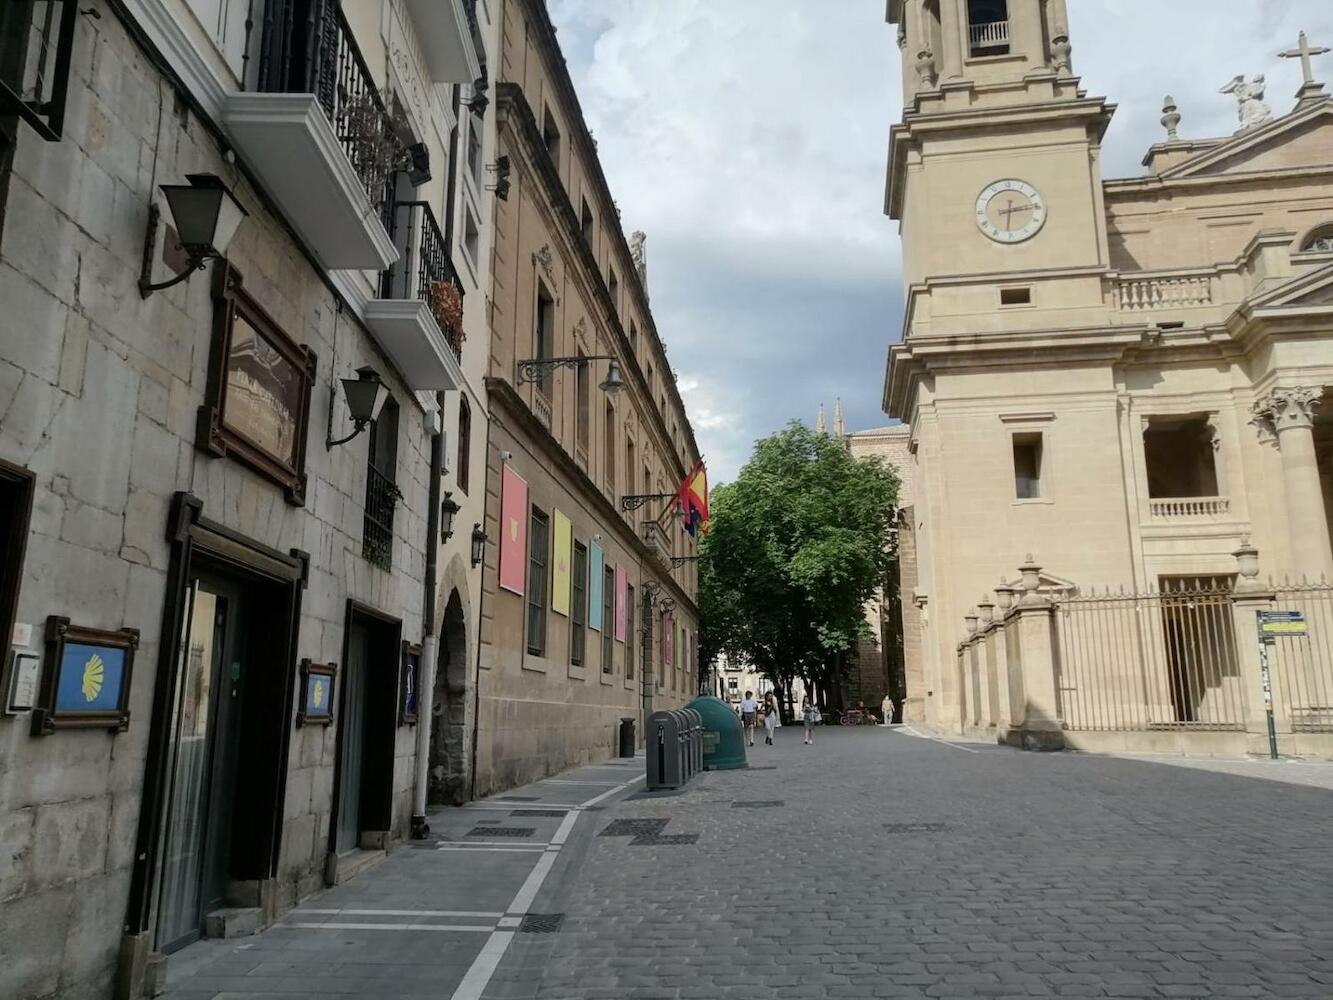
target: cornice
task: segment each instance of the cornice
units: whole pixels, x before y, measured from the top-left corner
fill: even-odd
[[[628,339],[592,249],[584,238],[576,211],[543,142],[534,113],[519,84],[506,82],[497,85],[496,98],[499,127],[509,125],[513,133],[520,141],[530,164],[541,183],[546,200],[562,224],[564,237],[573,248],[583,266],[583,278],[602,308],[606,324],[616,341],[618,348],[648,405],[654,427],[678,477],[683,478],[689,470],[682,464],[655,398]],[[681,412],[692,456],[696,459],[700,456],[687,413],[676,389],[665,354],[661,349],[651,314],[645,307],[643,313],[663,366],[663,381],[670,385],[672,396]],[[638,286],[637,276],[630,287]]]
[[[656,555],[625,520],[589,475],[582,469],[548,428],[539,421],[511,383],[505,379],[488,375],[485,381],[491,407],[501,409],[533,440],[546,452],[546,459],[553,470],[575,486],[589,506],[595,509],[604,526],[610,526],[621,537],[622,541],[640,557],[641,566],[654,569],[652,575],[671,589],[678,601],[699,620],[699,608],[670,573],[655,567]]]
[[[619,212],[603,170],[595,143],[587,127],[578,97],[544,0],[519,0],[525,11],[529,24],[536,29],[534,34],[545,55],[550,77],[578,126],[574,131],[589,173],[602,200],[602,219],[619,219]],[[614,234],[616,248],[621,258],[621,270],[626,276],[626,287],[632,289],[646,324],[662,359],[664,372],[671,371],[649,304],[647,294],[640,281],[623,231],[618,223],[607,228]],[[672,378],[667,389],[681,412],[693,456],[697,459],[700,455],[689,418],[675,382]]]

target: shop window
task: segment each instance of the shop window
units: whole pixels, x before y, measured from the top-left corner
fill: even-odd
[[[555,302],[543,282],[538,283],[534,352],[534,358],[541,360],[548,359],[553,356],[555,329]],[[543,395],[549,396],[551,377],[548,370],[544,368],[536,376],[536,385]]]
[[[470,479],[470,449],[472,432],[470,406],[465,395],[460,394],[460,400],[457,437],[456,481],[459,491],[466,495],[469,491]]]
[[[1206,416],[1176,418],[1151,418],[1144,432],[1144,448],[1149,494],[1152,499],[1213,497],[1219,496],[1213,430]]]
[[[547,569],[549,549],[549,517],[534,506],[531,511],[529,537],[529,571],[527,585],[528,601],[527,628],[527,650],[530,655],[541,656],[545,654],[547,631],[547,618],[546,611],[548,578]]]
[[[635,675],[635,651],[636,645],[635,622],[635,588],[631,585],[627,585],[627,615],[625,649],[626,667],[626,680],[633,680]]]
[[[1016,434],[1013,439],[1013,450],[1015,493],[1016,499],[1025,500],[1042,498],[1043,439],[1040,433]]]
[[[212,455],[234,457],[284,488],[290,503],[304,503],[306,446],[311,392],[316,369],[316,357],[304,346],[298,346],[244,289],[242,275],[229,265],[218,267],[214,284],[214,326],[205,403],[199,410],[197,446]]]
[[[608,675],[613,674],[613,643],[615,619],[615,582],[614,569],[604,566],[603,575],[602,600],[602,673]]]
[[[6,651],[16,618],[19,592],[22,578],[25,552],[34,493],[35,476],[27,470],[0,460],[0,636],[4,636],[4,642],[0,644],[0,652]]]
[[[572,595],[570,661],[573,666],[582,666],[585,656],[587,605],[588,550],[583,544],[576,541],[574,545],[574,552],[572,574]]]
[[[385,570],[392,569],[393,530],[394,512],[402,495],[396,484],[396,461],[399,409],[394,400],[390,399],[385,404],[379,416],[371,425],[367,467],[367,482],[364,519],[363,554],[366,559]]]

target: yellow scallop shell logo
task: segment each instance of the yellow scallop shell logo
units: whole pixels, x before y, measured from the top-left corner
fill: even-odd
[[[81,690],[87,702],[94,702],[103,689],[105,671],[104,662],[99,655],[93,654],[85,664],[82,677]]]
[[[312,698],[313,703],[316,708],[322,707],[324,699],[324,682],[321,680],[316,680],[313,687]]]

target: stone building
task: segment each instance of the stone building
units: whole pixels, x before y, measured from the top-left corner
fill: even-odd
[[[1333,579],[1329,532],[1333,436],[1322,408],[1333,374],[1333,104],[1314,78],[1307,41],[1286,55],[1302,58],[1305,80],[1291,108],[1276,116],[1264,100],[1262,80],[1235,79],[1218,99],[1238,101],[1240,128],[1233,136],[1182,138],[1181,111],[1167,100],[1164,140],[1147,151],[1142,177],[1103,179],[1100,145],[1115,108],[1084,90],[1075,70],[1065,0],[889,0],[888,20],[897,26],[906,108],[892,131],[885,211],[902,226],[907,293],[902,342],[890,351],[883,406],[910,427],[924,661],[921,691],[927,720],[952,728],[1062,731],[1075,745],[1241,746],[1264,725],[1264,697],[1253,661],[1254,610],[1305,602],[1311,635],[1275,651],[1305,666],[1275,669],[1277,728],[1286,745],[1320,746],[1333,703],[1325,591],[1276,592],[1241,608],[1265,575]],[[1041,605],[1054,649],[1018,662],[1018,645],[978,655],[1012,615],[1015,586],[1026,608]],[[1114,627],[1084,648],[1072,640],[1081,619],[1104,610]],[[1218,596],[1214,621],[1170,591]],[[1094,595],[1107,586],[1130,594],[1122,607]],[[1045,661],[1054,675],[1031,675]]]
[[[168,955],[203,934],[235,934],[270,922],[312,891],[348,877],[406,836],[419,804],[435,626],[442,622],[446,718],[466,699],[464,665],[476,656],[475,617],[480,598],[470,526],[484,522],[487,240],[479,233],[487,178],[472,84],[483,75],[485,12],[462,0],[255,0],[91,0],[46,4],[15,0],[0,8],[0,634],[6,636],[0,752],[0,996],[30,998],[137,997]],[[444,741],[436,753],[444,783],[467,771],[467,740]],[[186,235],[192,218],[208,231],[200,241]]]
[[[515,785],[611,753],[622,717],[641,721],[654,708],[680,705],[697,693],[697,606],[693,540],[666,508],[700,457],[671,366],[649,310],[642,234],[628,243],[549,18],[541,0],[506,0],[495,5],[497,160],[508,167],[509,197],[494,203],[490,331],[486,533],[489,538],[484,566],[477,727],[476,787],[478,794]],[[639,507],[628,496],[653,497]]]

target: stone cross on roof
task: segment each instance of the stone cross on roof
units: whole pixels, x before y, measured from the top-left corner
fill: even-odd
[[[1311,47],[1306,34],[1303,30],[1299,35],[1298,48],[1279,53],[1279,57],[1291,59],[1297,58],[1301,59],[1304,84],[1308,86],[1315,83],[1313,75],[1312,57],[1329,53],[1332,49],[1320,46]]]

